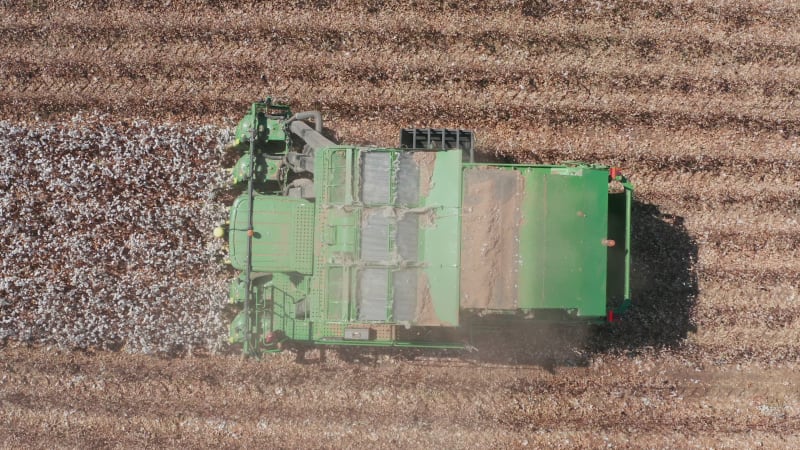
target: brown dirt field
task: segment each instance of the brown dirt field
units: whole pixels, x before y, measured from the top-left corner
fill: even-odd
[[[160,359],[148,356],[107,353],[96,354],[6,348],[0,366],[2,445],[6,448],[33,447],[162,447],[191,446],[319,448],[365,447],[376,448],[506,448],[645,447],[675,448],[744,447],[792,448],[798,444],[800,380],[795,367],[771,370],[756,366],[705,367],[671,356],[598,358],[588,367],[563,367],[551,372],[539,366],[479,364],[441,357],[399,360],[389,357],[348,361],[332,358],[323,363],[298,364],[288,353],[256,361],[227,356]]]
[[[31,0],[23,2],[0,0],[0,127],[4,130],[1,166],[19,168],[0,171],[0,260],[0,446],[7,448],[187,446],[350,447],[751,447],[791,448],[800,445],[800,390],[796,373],[800,350],[799,255],[800,169],[800,6],[788,0],[555,2],[549,0],[440,2],[297,0],[277,3],[216,0]],[[271,94],[301,109],[322,109],[329,129],[342,142],[395,145],[401,127],[418,125],[475,128],[486,159],[541,163],[581,160],[622,166],[638,188],[634,220],[633,288],[636,306],[621,324],[589,334],[550,330],[489,345],[476,356],[334,355],[326,362],[298,365],[289,354],[249,362],[227,355],[215,342],[219,330],[216,296],[227,274],[218,268],[205,231],[216,211],[205,187],[217,180],[216,128],[197,130],[196,125],[230,126],[252,100]],[[135,204],[140,215],[170,214],[169,226],[146,230],[140,217],[97,217],[81,237],[87,248],[67,251],[54,239],[46,244],[53,256],[23,254],[20,249],[68,232],[57,219],[122,203]],[[150,148],[132,169],[154,172],[112,191],[101,187],[118,179],[106,170],[120,164],[99,145],[45,154],[67,140],[79,144],[116,134],[115,144]],[[50,172],[41,155],[98,166],[86,187],[65,183],[52,192],[46,179],[67,180],[71,173]],[[73,331],[90,330],[124,352],[66,351],[47,347]],[[115,284],[140,283],[142,294],[112,288],[108,293],[141,313],[117,310],[92,296]],[[209,324],[201,331],[157,334],[148,327],[190,319]],[[180,294],[164,280],[172,273],[206,302],[166,301]],[[139,353],[170,353],[147,339],[181,343],[181,358],[160,358]],[[106,122],[110,129],[70,134],[85,126],[75,114]],[[135,251],[171,242],[144,267]],[[127,258],[95,256],[121,246],[131,247]],[[47,305],[43,298],[78,296],[79,303]],[[92,311],[66,323],[60,314],[91,306]],[[124,342],[126,325],[142,333],[141,340]],[[93,262],[91,267],[70,267],[80,257]],[[176,177],[175,168],[191,168],[191,177]],[[67,347],[87,347],[81,340],[69,340]],[[110,328],[97,330],[105,316]],[[130,125],[138,117],[150,125]]]

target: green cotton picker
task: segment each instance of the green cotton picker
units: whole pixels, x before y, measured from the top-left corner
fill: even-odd
[[[289,106],[266,100],[253,105],[236,128],[235,139],[226,149],[240,157],[232,170],[232,184],[243,192],[231,204],[229,220],[213,231],[216,237],[227,239],[231,265],[241,273],[231,282],[229,299],[239,311],[230,326],[230,342],[241,344],[245,354],[253,355],[294,346],[329,345],[459,348],[468,345],[472,329],[517,324],[612,321],[631,305],[629,277],[632,187],[617,168],[583,163],[548,165],[474,163],[473,132],[453,129],[402,129],[398,148],[367,147],[337,144],[324,136],[320,112],[291,113]]]

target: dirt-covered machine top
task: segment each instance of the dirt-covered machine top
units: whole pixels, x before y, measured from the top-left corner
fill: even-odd
[[[475,164],[471,131],[444,129],[403,129],[399,148],[362,147],[335,143],[324,136],[320,112],[292,113],[288,107],[268,100],[254,104],[236,128],[236,137],[227,150],[239,154],[232,171],[232,184],[242,192],[232,203],[229,220],[214,233],[229,242],[230,263],[241,272],[230,286],[230,301],[240,310],[230,325],[230,340],[249,354],[308,344],[437,347],[459,347],[466,344],[472,328],[555,321],[601,322],[622,313],[630,304],[630,215],[632,187],[616,168],[580,163],[559,165]]]

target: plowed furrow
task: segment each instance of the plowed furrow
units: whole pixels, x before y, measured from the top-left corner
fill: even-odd
[[[638,128],[634,130],[622,130],[611,127],[584,125],[565,127],[551,127],[535,122],[512,127],[505,123],[489,126],[486,120],[444,122],[435,117],[413,119],[407,122],[397,122],[380,119],[371,120],[367,128],[361,122],[339,117],[330,123],[340,141],[389,146],[398,145],[399,129],[413,124],[426,127],[457,127],[473,129],[477,132],[477,146],[482,156],[507,155],[520,162],[556,163],[565,160],[597,161],[622,167],[630,174],[644,175],[652,170],[664,171],[657,178],[675,176],[674,171],[690,173],[708,171],[713,175],[721,172],[747,180],[780,173],[790,178],[786,180],[772,179],[774,183],[792,182],[793,176],[787,168],[792,167],[800,160],[800,152],[791,139],[787,139],[778,132],[760,134],[755,136],[742,130],[710,130],[699,133],[692,129],[671,130],[660,127]]]
[[[781,361],[793,361],[800,357],[800,346],[798,342],[800,334],[795,326],[770,329],[762,326],[747,327],[743,326],[715,328],[716,329],[699,328],[696,337],[692,337],[692,342],[700,346],[707,354],[715,356],[719,362],[733,361],[754,356],[766,363]]]
[[[699,326],[708,329],[725,329],[733,327],[763,328],[767,330],[777,330],[787,328],[793,328],[800,324],[800,306],[795,305],[791,306],[781,305],[775,306],[751,305],[746,308],[723,305],[712,307],[698,313],[696,321]]]
[[[800,281],[800,267],[796,263],[798,256],[797,252],[794,248],[785,252],[779,252],[784,258],[775,258],[770,249],[759,249],[755,251],[748,251],[725,248],[713,248],[705,245],[699,252],[699,257],[697,269],[700,278],[733,278],[740,276],[755,281],[762,279],[766,282],[779,281]]]
[[[518,13],[523,17],[541,19],[556,16],[574,19],[605,18],[611,13],[621,18],[642,17],[703,22],[728,26],[735,29],[745,28],[755,23],[767,22],[772,23],[784,20],[788,24],[799,15],[796,5],[780,1],[766,0],[748,0],[727,2],[723,4],[714,1],[700,0],[689,3],[673,0],[656,3],[638,0],[609,1],[609,8],[598,8],[596,3],[584,0],[576,0],[567,5],[556,2],[540,3],[536,2],[513,4],[500,0],[495,0],[472,3],[427,3],[410,5],[406,2],[396,0],[380,2],[380,7],[370,2],[355,0],[331,2],[323,1],[312,3],[302,0],[286,0],[268,10],[274,12],[278,7],[293,11],[312,9],[324,12],[344,9],[362,14],[419,12],[430,13],[468,14],[506,12]],[[82,7],[95,13],[106,11],[115,7],[131,11],[146,11],[169,12],[178,9],[198,9],[212,11],[220,11],[234,7],[242,8],[248,14],[254,8],[231,0],[222,0],[210,5],[194,0],[174,0],[167,4],[163,2],[126,0],[110,3],[106,0],[89,0],[82,2]],[[2,5],[5,9],[20,13],[45,12],[61,9],[68,9],[74,4],[65,0],[51,0],[47,2],[28,4],[12,2]]]
[[[565,90],[572,92],[625,92],[630,94],[660,92],[690,97],[695,93],[713,93],[721,97],[732,96],[766,99],[795,98],[800,94],[799,72],[795,67],[773,68],[766,73],[752,69],[742,72],[719,74],[715,67],[713,75],[672,65],[667,69],[663,64],[638,66],[629,71],[619,70],[624,62],[598,56],[577,61],[570,54],[547,55],[534,61],[507,59],[484,61],[474,58],[462,60],[442,55],[438,58],[411,56],[405,61],[388,53],[376,55],[372,52],[338,57],[332,55],[323,71],[307,65],[316,55],[262,49],[247,53],[246,59],[240,52],[230,52],[227,45],[210,47],[200,45],[200,53],[176,58],[175,53],[186,47],[154,48],[147,54],[136,49],[117,49],[111,58],[103,52],[93,55],[70,49],[43,49],[34,53],[29,50],[8,49],[6,64],[0,68],[0,73],[21,84],[34,83],[43,75],[69,80],[80,80],[91,76],[113,81],[119,78],[137,80],[153,77],[191,79],[194,83],[219,81],[220,77],[250,83],[261,76],[293,82],[338,83],[343,80],[377,86],[393,83],[412,83],[426,89],[438,87],[445,83],[458,85],[460,89],[508,89],[538,92]]]
[[[404,52],[434,49],[443,50],[458,44],[467,45],[473,50],[490,53],[502,53],[504,49],[522,47],[534,55],[566,50],[590,54],[593,48],[621,47],[633,56],[648,58],[671,57],[686,61],[695,61],[714,55],[739,64],[750,62],[771,64],[796,65],[799,61],[796,30],[758,25],[741,34],[741,38],[724,28],[715,31],[686,29],[682,21],[667,23],[661,21],[635,20],[628,24],[630,31],[622,31],[612,22],[585,22],[576,24],[568,20],[555,19],[524,29],[516,26],[519,15],[500,14],[482,18],[465,17],[456,25],[446,13],[435,14],[411,13],[401,21],[385,15],[356,18],[351,15],[333,12],[317,13],[305,10],[288,14],[279,21],[272,21],[263,15],[236,15],[225,18],[216,13],[206,15],[164,14],[159,15],[135,13],[126,16],[97,14],[89,18],[75,14],[62,14],[48,21],[7,20],[0,25],[0,36],[4,42],[22,43],[37,40],[45,40],[75,44],[92,43],[101,44],[118,40],[153,41],[196,41],[206,43],[241,41],[242,35],[257,40],[263,45],[292,47],[320,51],[347,51],[364,47],[385,48],[392,51]],[[669,35],[651,33],[652,29],[669,29]],[[320,24],[312,29],[306,23]]]
[[[633,176],[641,199],[659,205],[663,210],[684,216],[689,216],[700,213],[711,214],[715,210],[725,211],[728,207],[737,210],[749,209],[751,215],[763,212],[772,213],[795,211],[800,207],[796,194],[798,181],[791,178],[783,181],[777,179],[775,183],[744,178],[717,177],[711,176],[706,177],[676,176],[675,174],[651,172]]]
[[[84,81],[84,87],[75,89],[72,85],[38,90],[34,96],[27,92],[20,93],[13,87],[0,93],[0,110],[12,116],[25,108],[63,115],[70,111],[94,108],[119,115],[124,112],[135,115],[153,114],[201,116],[205,115],[226,116],[238,106],[240,110],[253,98],[253,91],[265,91],[292,100],[311,94],[335,118],[365,119],[378,114],[403,123],[430,116],[448,122],[485,120],[489,123],[508,122],[522,126],[529,123],[563,126],[593,124],[618,128],[636,126],[663,126],[671,129],[696,128],[713,130],[731,128],[746,130],[750,132],[779,131],[790,138],[800,132],[800,118],[785,104],[735,99],[724,100],[700,95],[678,103],[670,96],[609,95],[598,98],[582,95],[557,94],[539,95],[510,90],[491,92],[462,91],[455,100],[450,93],[438,90],[419,89],[412,84],[405,87],[400,84],[387,88],[366,87],[361,89],[335,87],[324,89],[299,83],[280,86],[268,82],[260,87],[254,76],[253,84],[246,85],[221,79],[212,86],[185,80],[152,80],[120,85],[95,79]],[[139,92],[139,95],[119,96],[119,92]],[[44,81],[33,85],[44,86],[50,85]],[[776,116],[774,111],[784,111],[783,116]]]
[[[757,252],[769,255],[782,254],[790,261],[798,256],[792,253],[800,247],[800,235],[797,231],[795,224],[794,229],[781,232],[768,231],[762,232],[743,229],[732,231],[709,231],[688,226],[689,232],[696,232],[701,235],[704,246],[717,252],[726,253],[740,252],[747,254]]]
[[[359,0],[352,0],[332,2],[324,1],[310,3],[304,0],[288,0],[272,6],[268,11],[277,13],[280,8],[293,12],[309,9],[325,12],[344,9],[360,14],[376,14],[390,12],[397,14],[408,13],[428,13],[470,14],[508,12],[535,19],[544,19],[556,16],[572,19],[605,18],[610,14],[626,19],[637,17],[667,20],[680,20],[721,25],[735,29],[741,29],[762,22],[792,24],[794,19],[800,17],[796,5],[780,1],[766,0],[746,0],[721,3],[705,0],[686,2],[673,0],[656,3],[638,0],[627,0],[608,2],[608,8],[598,8],[596,3],[585,0],[572,1],[569,5],[556,2],[523,2],[511,4],[502,0],[460,3],[444,3],[436,2],[409,5],[406,1],[381,1],[380,5]],[[260,10],[231,0],[217,1],[212,5],[194,0],[175,0],[168,3],[152,1],[135,1],[127,0],[110,3],[106,0],[88,0],[81,3],[84,9],[96,13],[106,11],[112,8],[123,8],[128,11],[145,11],[170,12],[176,9],[192,9],[204,12],[222,11],[233,7],[242,8],[245,14]],[[74,4],[65,0],[51,0],[47,2],[28,4],[11,2],[2,6],[8,10],[20,13],[43,12],[71,8]]]
[[[717,314],[713,312],[721,309],[725,311],[723,320],[736,320],[738,315],[742,312],[740,319],[747,320],[747,314],[756,314],[761,317],[763,313],[759,310],[778,310],[784,308],[789,311],[794,311],[800,304],[800,290],[794,285],[790,283],[778,283],[772,284],[764,283],[752,284],[743,280],[736,282],[729,282],[721,280],[705,280],[698,284],[704,298],[696,304],[696,312],[699,318],[707,319],[706,326],[712,327],[717,326],[713,321]],[[719,326],[725,328],[724,324]]]

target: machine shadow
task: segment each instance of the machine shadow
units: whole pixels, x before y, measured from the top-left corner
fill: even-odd
[[[657,206],[635,200],[632,209],[632,232],[631,285],[633,304],[626,314],[613,323],[593,326],[574,324],[528,324],[475,334],[469,339],[474,351],[410,350],[351,348],[336,350],[344,361],[370,365],[385,357],[404,359],[454,357],[465,362],[539,366],[551,371],[558,367],[587,366],[595,356],[606,354],[637,354],[646,349],[677,349],[690,332],[695,331],[692,316],[698,291],[698,283],[694,264],[697,259],[697,244],[687,231],[682,217],[661,212]]]
[[[689,332],[696,332],[693,315],[698,293],[698,282],[695,264],[698,258],[698,247],[696,241],[687,231],[682,216],[662,213],[656,205],[634,201],[632,216],[632,244],[631,283],[633,306],[619,323],[600,329],[587,348],[594,352],[622,351],[631,352],[646,348],[663,349],[676,349],[683,343]]]

